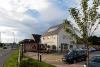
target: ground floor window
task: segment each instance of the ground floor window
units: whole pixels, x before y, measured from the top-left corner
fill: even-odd
[[[73,45],[70,45],[70,48],[73,48]]]
[[[69,49],[68,48],[68,44],[66,43],[61,43],[61,50]]]
[[[52,45],[52,49],[55,50],[56,50],[56,46],[54,45]]]

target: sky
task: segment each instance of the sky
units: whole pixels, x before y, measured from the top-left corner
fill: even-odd
[[[15,37],[15,41],[17,42],[24,39],[29,39],[32,33],[33,34],[40,34],[42,35],[49,27],[59,24],[63,22],[63,20],[68,19],[72,21],[73,23],[73,20],[71,18],[68,10],[72,7],[76,7],[80,9],[81,8],[80,5],[80,0],[0,0],[0,26],[1,38],[2,42],[6,42],[11,43],[9,42],[14,42],[14,35]],[[100,32],[99,34],[100,29],[100,27],[94,34],[98,36],[100,36]],[[90,7],[92,5],[90,1],[89,3]]]

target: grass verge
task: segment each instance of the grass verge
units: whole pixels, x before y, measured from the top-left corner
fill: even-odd
[[[0,46],[0,51],[2,49]]]
[[[7,60],[3,67],[18,67],[18,50],[15,50],[11,57]]]
[[[52,65],[44,62],[40,62],[36,60],[29,58],[26,58],[22,59],[22,60],[20,64],[20,67],[56,67]]]

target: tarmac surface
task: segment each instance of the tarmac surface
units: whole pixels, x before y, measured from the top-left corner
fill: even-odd
[[[3,67],[3,65],[6,61],[12,54],[14,51],[15,50],[7,49],[1,49],[0,52],[0,67]]]

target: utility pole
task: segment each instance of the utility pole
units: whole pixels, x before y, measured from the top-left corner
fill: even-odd
[[[1,35],[1,31],[0,34],[0,43],[2,43]]]
[[[1,31],[0,34],[0,47],[2,44],[1,35]]]
[[[15,42],[15,33],[13,31],[14,40],[14,44]]]

